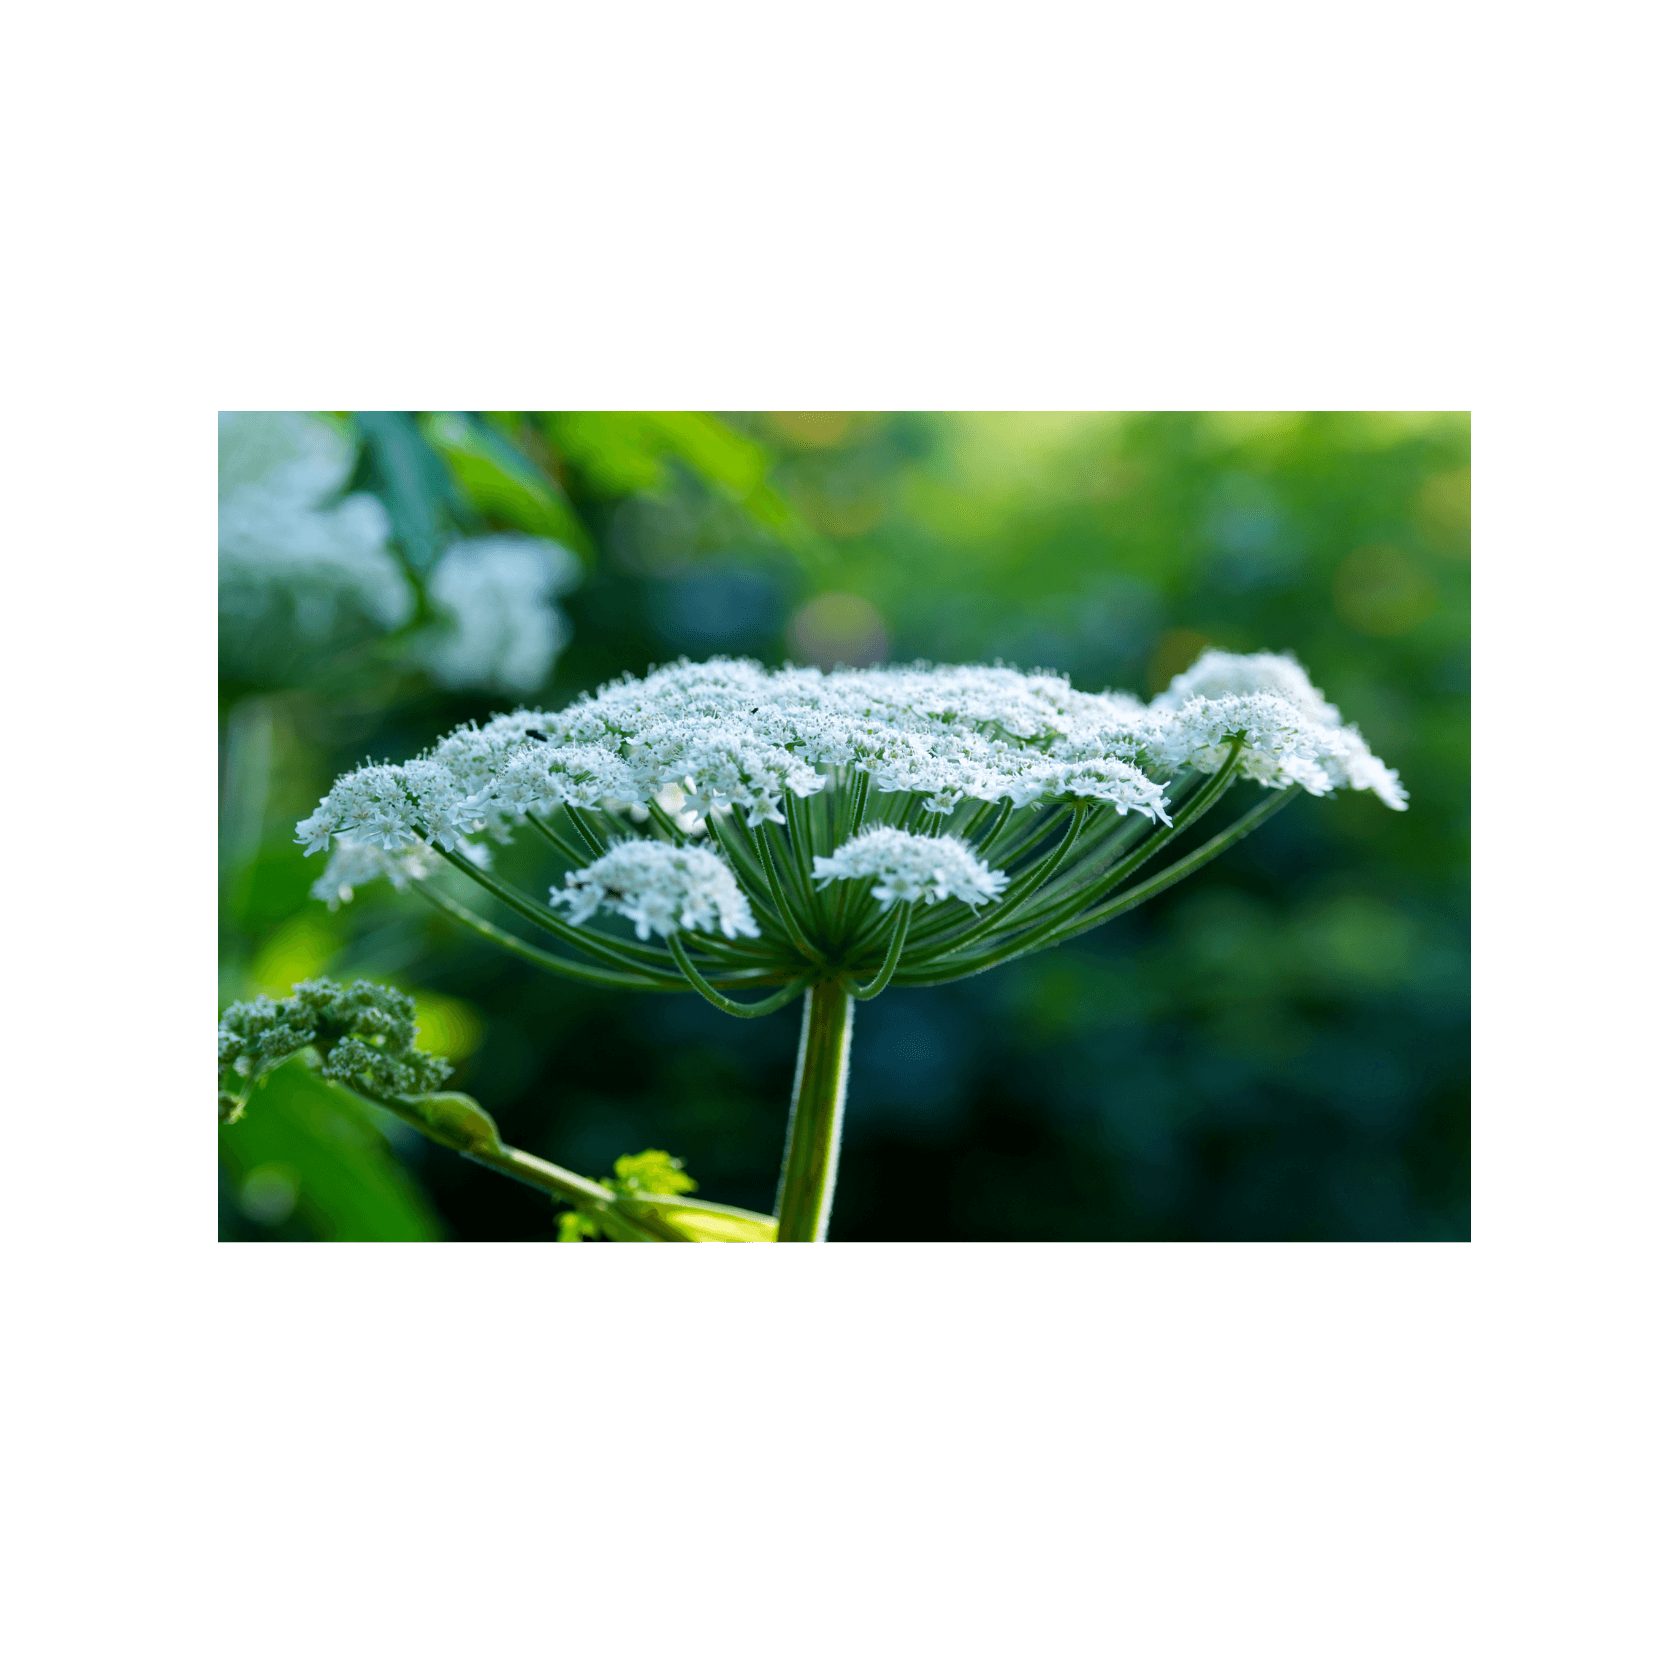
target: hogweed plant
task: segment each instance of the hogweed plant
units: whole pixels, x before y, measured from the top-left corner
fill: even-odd
[[[682,1167],[657,1150],[626,1158],[599,1184],[502,1145],[489,1117],[468,1098],[434,1089],[444,1075],[413,1047],[410,1008],[388,989],[301,983],[292,1000],[232,1007],[221,1030],[221,1071],[248,1086],[274,1062],[307,1045],[329,1079],[378,1100],[435,1139],[570,1202],[563,1238],[825,1240],[848,1086],[855,1005],[889,990],[955,982],[1079,936],[1129,911],[1205,865],[1300,794],[1368,789],[1393,810],[1406,808],[1406,792],[1289,655],[1208,652],[1155,700],[1075,690],[1064,677],[994,666],[769,671],[747,660],[685,662],[612,683],[559,713],[521,710],[456,730],[422,756],[400,765],[369,764],[341,778],[297,832],[307,854],[332,849],[314,894],[335,903],[380,876],[515,956],[563,979],[639,992],[694,992],[733,1018],[760,1018],[804,998],[789,1125],[774,1219],[690,1199]],[[543,901],[496,875],[486,843],[526,827],[569,866]],[[561,947],[558,952],[502,929],[432,882],[445,863]],[[1256,783],[1264,797],[1197,847],[1150,869],[1239,782]]]

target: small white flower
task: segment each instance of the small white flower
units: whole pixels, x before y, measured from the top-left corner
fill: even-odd
[[[718,928],[726,938],[760,936],[747,899],[726,863],[715,852],[695,845],[678,848],[661,841],[639,839],[618,842],[599,860],[565,875],[565,889],[551,891],[550,902],[568,907],[570,920],[581,924],[598,911],[614,912],[634,922],[639,941],[652,935],[669,936],[680,928],[709,933]]]
[[[997,900],[1008,882],[1006,874],[989,868],[960,841],[951,837],[924,837],[886,825],[864,830],[829,857],[815,856],[814,877],[822,887],[834,881],[873,877],[882,881],[871,888],[882,909],[897,900],[931,904],[954,896],[973,908],[983,902]]]

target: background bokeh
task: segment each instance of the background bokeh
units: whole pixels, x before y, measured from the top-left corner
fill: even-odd
[[[373,976],[416,994],[425,1035],[515,1143],[592,1176],[644,1146],[680,1154],[708,1198],[769,1210],[781,1151],[798,1013],[736,1023],[691,996],[606,995],[536,974],[380,884],[333,911],[307,894],[321,867],[293,843],[292,827],[344,768],[410,756],[456,723],[520,703],[556,706],[622,672],[715,652],[814,662],[998,660],[1067,671],[1078,687],[1157,692],[1204,647],[1291,649],[1410,789],[1411,810],[1394,816],[1368,795],[1301,800],[1175,891],[1078,942],[948,989],[893,991],[859,1011],[834,1239],[1460,1239],[1469,1237],[1469,416],[1460,414],[439,413],[220,417],[221,1004],[313,975]],[[220,1137],[220,1232],[225,1239],[552,1239],[556,1206],[333,1096],[289,1064]]]

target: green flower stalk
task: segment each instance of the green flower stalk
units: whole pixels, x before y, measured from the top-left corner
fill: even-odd
[[[1126,694],[1077,692],[1064,678],[986,666],[767,671],[750,661],[687,662],[612,684],[561,712],[519,711],[455,731],[425,755],[401,765],[370,765],[341,778],[298,832],[309,853],[333,849],[314,894],[337,903],[368,879],[384,876],[496,945],[560,978],[637,991],[694,992],[735,1018],[767,1016],[804,997],[799,1054],[775,1220],[778,1240],[820,1241],[827,1235],[847,1090],[854,1004],[893,987],[926,987],[959,980],[1078,936],[1124,913],[1204,865],[1296,796],[1355,787],[1401,810],[1407,795],[1290,657],[1209,653],[1148,706]],[[566,868],[543,900],[493,872],[483,835],[502,841],[526,826]],[[431,882],[445,862],[542,934],[536,942],[499,927]],[[1257,804],[1201,843],[1190,833],[1238,781],[1264,790]]]

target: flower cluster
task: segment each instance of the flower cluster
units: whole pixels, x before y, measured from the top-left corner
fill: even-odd
[[[829,857],[815,856],[814,873],[820,887],[835,881],[873,877],[879,880],[871,892],[884,910],[894,901],[936,903],[954,896],[972,908],[983,902],[997,900],[1008,882],[1006,874],[992,870],[955,837],[923,837],[891,826],[875,826],[860,833]]]
[[[728,865],[712,850],[693,845],[676,848],[662,841],[637,839],[618,842],[603,857],[566,875],[565,888],[551,892],[551,903],[568,907],[571,920],[579,924],[599,911],[614,912],[634,922],[640,942],[653,935],[670,936],[680,928],[708,933],[718,929],[727,938],[760,935],[747,899]]]
[[[1371,753],[1355,727],[1341,724],[1338,708],[1330,704],[1292,656],[1263,653],[1245,656],[1210,649],[1186,672],[1176,677],[1146,711],[1152,728],[1151,748],[1163,764],[1213,771],[1223,762],[1227,742],[1237,733],[1245,736],[1239,773],[1267,787],[1300,786],[1315,796],[1341,787],[1371,791],[1392,810],[1406,809],[1407,795],[1396,774]]]
[[[416,1096],[432,1093],[451,1070],[445,1061],[415,1048],[417,1028],[413,998],[383,985],[359,980],[346,988],[325,978],[295,984],[291,996],[275,1002],[265,996],[229,1006],[219,1023],[219,1072],[221,1089],[233,1077],[247,1078],[311,1044],[324,1054],[323,1073],[371,1097]]]
[[[963,800],[1033,802],[1083,798],[1166,821],[1168,785],[1180,771],[1216,769],[1233,739],[1242,741],[1241,773],[1267,787],[1301,786],[1315,794],[1343,787],[1372,790],[1393,809],[1406,807],[1400,785],[1287,656],[1209,654],[1148,707],[1127,694],[1078,692],[1064,678],[997,667],[909,667],[824,672],[791,667],[772,672],[748,661],[680,662],[641,679],[620,679],[557,714],[521,710],[455,731],[420,758],[398,766],[371,766],[342,778],[298,833],[310,852],[346,829],[392,850],[421,838],[452,848],[460,836],[572,805],[583,808],[643,806],[670,788],[689,821],[738,808],[750,825],[784,821],[783,805],[834,784],[835,774],[865,774],[878,792],[921,794],[926,810],[948,814]]]

